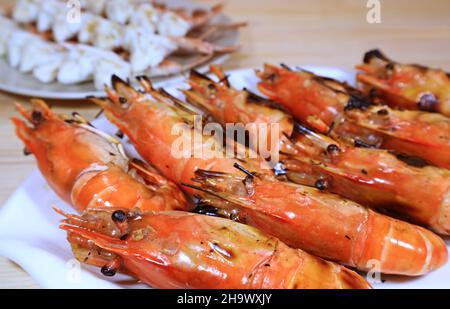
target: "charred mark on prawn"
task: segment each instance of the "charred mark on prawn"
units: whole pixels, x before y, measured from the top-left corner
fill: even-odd
[[[355,139],[354,144],[355,147],[358,148],[369,148],[367,149],[373,148],[377,148],[377,146],[376,145],[372,145],[365,142],[359,139]]]
[[[365,53],[363,61],[367,64],[370,63],[373,58],[381,59],[382,60],[387,61],[391,61],[378,49],[374,49]]]
[[[344,109],[344,111],[348,111],[356,109],[365,110],[372,105],[372,102],[368,100],[360,95],[354,94],[353,93],[350,97],[348,102]]]
[[[31,155],[33,153],[26,147],[24,147],[23,152],[24,155],[27,156]]]
[[[378,97],[378,90],[376,88],[372,88],[371,90],[370,88],[369,94],[369,98],[373,99]]]
[[[219,209],[204,202],[200,200],[192,211],[194,213],[200,214],[208,216],[217,217],[226,217],[219,214]]]
[[[389,152],[394,155],[397,159],[413,167],[422,168],[430,165],[427,161],[422,158],[417,156],[413,156],[402,153],[398,153],[391,151]]]
[[[246,88],[242,89],[247,93],[247,102],[271,108],[285,112],[286,110],[285,108],[276,102],[272,100],[262,97],[250,91]]]

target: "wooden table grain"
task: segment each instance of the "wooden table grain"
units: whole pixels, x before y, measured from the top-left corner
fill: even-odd
[[[294,65],[324,65],[349,68],[360,62],[364,52],[372,48],[378,47],[394,58],[407,62],[415,62],[450,70],[450,0],[381,0],[381,24],[368,24],[366,17],[368,11],[367,0],[228,0],[225,12],[236,20],[249,22],[249,26],[242,31],[242,49],[232,57],[225,66],[229,69],[259,66],[265,62],[274,63],[282,62]],[[10,195],[35,167],[34,157],[24,157],[22,153],[23,145],[15,136],[13,127],[9,119],[14,113],[13,101],[26,102],[27,98],[12,95],[0,92],[0,205],[4,204]],[[20,267],[4,258],[0,258],[0,288],[34,288],[38,287],[33,281]],[[57,112],[69,113],[76,110],[86,117],[91,118],[97,113],[97,108],[85,102],[78,101],[50,101]],[[199,1],[205,3],[214,3],[211,1]]]

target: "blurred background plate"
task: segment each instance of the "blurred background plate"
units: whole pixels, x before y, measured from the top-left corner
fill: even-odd
[[[21,73],[17,69],[10,67],[6,60],[2,58],[0,61],[0,90],[19,95],[49,99],[64,99],[68,100],[79,99],[83,99],[89,96],[103,96],[105,91],[100,91],[95,88],[93,82],[84,83],[73,85],[64,85],[56,82],[48,84],[41,83],[30,74]],[[213,38],[210,42],[219,46],[232,46],[239,45],[240,41],[239,36],[239,30],[229,30],[219,37]],[[172,7],[181,7],[191,11],[198,9],[210,9],[210,6],[183,0],[168,0],[163,2]],[[156,87],[166,87],[174,83],[178,83],[184,79],[179,73],[178,75],[160,76],[151,76]],[[175,61],[183,66],[188,66],[199,61],[202,55],[174,55],[167,58]],[[200,71],[206,71],[210,64],[220,64],[224,62],[229,58],[229,54],[220,54],[196,68]],[[227,24],[232,22],[231,18],[221,13],[211,21],[211,24]]]

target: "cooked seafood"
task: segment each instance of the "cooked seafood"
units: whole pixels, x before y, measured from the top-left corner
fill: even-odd
[[[304,71],[293,71],[287,68],[265,65],[265,69],[257,74],[262,79],[258,86],[262,93],[282,105],[293,114],[296,119],[321,132],[333,136],[337,136],[358,146],[384,148],[411,155],[421,157],[427,161],[441,167],[450,168],[450,119],[440,114],[415,111],[406,111],[394,110],[384,105],[374,105],[356,90],[337,81],[317,76],[312,73]]]
[[[105,84],[109,84],[111,74],[114,73],[123,78],[128,78],[131,73],[131,66],[118,55],[113,52],[98,49],[88,45],[66,43],[62,44],[55,44],[44,39],[40,36],[23,30],[10,20],[0,17],[0,56],[7,58],[9,64],[14,67],[25,73],[32,73],[35,78],[44,83],[50,83],[56,81],[63,84],[71,84],[93,80],[98,89],[103,89]]]
[[[401,108],[434,112],[438,112],[446,116],[450,116],[450,74],[438,69],[432,69],[421,65],[413,64],[402,64],[391,60],[378,50],[371,50],[364,55],[364,64],[358,65],[356,68],[363,72],[357,75],[357,79],[360,83],[363,90],[374,99],[379,99],[384,103],[392,106]]]
[[[263,123],[267,124],[278,123],[280,130],[278,135],[282,164],[275,166],[277,173],[288,176],[290,180],[298,183],[317,187],[324,191],[329,191],[366,205],[380,209],[389,210],[408,219],[429,227],[441,234],[450,234],[450,171],[446,169],[421,165],[421,161],[412,161],[410,157],[399,155],[385,150],[369,148],[359,148],[347,145],[324,135],[316,133],[294,122],[291,116],[277,107],[275,103],[244,90],[240,91],[232,88],[222,70],[213,65],[210,70],[216,75],[218,82],[195,71],[191,73],[189,81],[191,89],[183,91],[189,101],[198,107],[204,109],[223,125],[227,123]],[[268,129],[266,136],[254,131],[252,138],[270,138],[270,133]],[[270,140],[265,143],[270,146]]]
[[[165,71],[164,60],[173,53],[180,51],[196,54],[208,55],[211,57],[200,57],[201,61],[206,61],[218,53],[227,53],[235,51],[239,46],[231,46],[219,47],[207,41],[201,32],[198,37],[193,37],[194,30],[204,27],[214,17],[222,12],[222,5],[215,6],[210,11],[200,10],[192,13],[179,9],[171,9],[164,7],[136,1],[118,0],[102,2],[94,1],[83,1],[82,6],[86,11],[81,11],[79,23],[68,19],[68,8],[63,1],[39,1],[21,0],[16,3],[12,16],[14,20],[46,37],[60,43],[76,40],[80,43],[90,45],[96,48],[114,52],[124,60],[130,63],[131,71],[134,75],[153,72],[160,72],[164,75],[185,69],[181,63],[175,70],[173,62],[169,71]],[[213,26],[215,32],[232,28],[234,25],[224,25],[223,27]],[[113,70],[119,64],[115,63],[108,70]],[[243,23],[235,24],[235,28],[241,27]],[[103,83],[95,82],[102,87]],[[90,81],[87,76],[84,81]]]
[[[130,138],[142,157],[149,162],[158,163],[157,168],[167,177],[173,181],[180,183],[185,180],[191,179],[195,176],[194,171],[198,169],[213,169],[225,171],[231,173],[239,173],[234,167],[236,160],[230,158],[226,158],[220,149],[224,149],[219,142],[209,136],[203,136],[204,143],[198,143],[193,151],[184,153],[182,147],[173,149],[174,145],[179,145],[179,138],[184,132],[187,136],[193,132],[192,128],[195,124],[195,114],[187,107],[179,107],[180,102],[174,102],[155,90],[148,88],[154,97],[147,96],[135,90],[127,83],[114,75],[112,83],[116,91],[108,88],[107,92],[111,100],[90,99],[95,103],[104,108],[106,116],[124,133]],[[262,160],[257,163],[251,162],[243,163],[248,169],[260,169],[259,164],[265,164]],[[139,77],[144,87],[151,87],[149,81],[143,77]],[[180,157],[175,158],[173,151],[180,150]],[[172,134],[172,130],[179,128],[180,135]],[[148,119],[154,119],[150,123]]]
[[[303,251],[290,248],[275,238],[266,235],[251,227],[225,219],[181,212],[161,212],[154,214],[140,214],[101,210],[88,212],[81,216],[67,215],[61,227],[68,232],[68,239],[76,256],[80,261],[99,266],[104,275],[112,276],[118,271],[130,273],[143,282],[155,288],[223,288],[227,289],[250,288],[277,289],[326,288],[354,288],[359,289],[370,288],[369,284],[356,273],[346,268],[310,255]]]
[[[39,168],[49,184],[60,197],[80,212],[87,210],[108,208],[144,211],[173,210],[188,210],[188,204],[183,194],[179,188],[156,173],[151,167],[131,161],[125,156],[120,143],[112,137],[101,132],[92,127],[76,113],[73,118],[55,115],[45,103],[39,100],[33,100],[33,110],[27,111],[21,105],[17,105],[18,110],[27,121],[27,123],[14,117],[13,121],[16,126],[17,134],[26,146],[25,152],[34,154]]]
[[[143,158],[154,165],[168,178],[179,184],[184,184],[191,188],[191,194],[201,195],[202,199],[215,206],[224,209],[235,219],[245,222],[279,238],[291,246],[364,270],[369,270],[368,262],[374,259],[380,260],[380,271],[387,273],[411,275],[423,274],[444,264],[447,259],[447,250],[444,242],[431,232],[419,227],[378,214],[357,204],[334,195],[321,192],[317,189],[278,181],[261,168],[260,160],[256,162],[249,159],[240,160],[242,167],[236,160],[216,156],[212,159],[193,156],[195,149],[190,149],[190,155],[180,159],[172,154],[171,149],[176,137],[171,132],[176,123],[185,123],[184,130],[194,133],[191,126],[195,115],[193,107],[171,97],[163,92],[154,90],[145,78],[139,78],[147,94],[140,93],[116,77],[113,83],[114,89],[108,89],[109,100],[93,99],[93,101],[104,108],[106,116],[129,137]],[[208,142],[195,145],[196,150],[205,148]],[[192,184],[193,177],[197,186]]]
[[[241,177],[218,172],[197,170],[194,185],[186,184],[192,188],[199,190],[203,202],[225,209],[238,209],[237,215],[241,221],[258,228],[278,238],[294,248],[301,248],[320,257],[336,261],[363,271],[376,270],[383,273],[415,276],[427,273],[444,265],[448,258],[445,242],[439,237],[426,229],[382,215],[336,195],[324,193],[315,188],[277,181],[254,173],[253,176]]]

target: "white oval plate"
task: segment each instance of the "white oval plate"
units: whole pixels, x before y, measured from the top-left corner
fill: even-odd
[[[54,194],[38,171],[35,171],[16,191],[0,211],[0,254],[14,261],[29,273],[36,283],[45,288],[140,288],[147,287],[124,275],[118,275],[112,278],[106,278],[101,275],[98,268],[85,265],[81,265],[74,260],[70,247],[66,239],[66,233],[57,228],[61,217],[52,210],[51,206],[56,206],[69,213],[75,212]],[[383,283],[371,283],[376,288],[450,288],[450,262],[443,267],[425,276],[413,278],[390,276],[382,276]],[[256,92],[257,79],[253,70],[230,71],[230,81],[236,87],[241,88],[245,87]],[[331,68],[303,67],[318,74],[354,83],[354,72]],[[99,128],[110,134],[114,134],[118,130],[103,117],[101,117],[92,122]],[[183,97],[176,89],[187,87],[186,83],[181,83],[176,86],[166,90],[179,97]],[[135,152],[130,144],[125,141],[125,147],[132,157]],[[22,152],[18,148],[17,155]],[[450,247],[449,239],[446,246]]]
[[[71,100],[76,99],[84,99],[88,96],[102,96],[105,92],[97,90],[92,82],[88,82],[74,85],[65,85],[55,82],[48,84],[41,83],[30,74],[25,74],[10,66],[4,58],[0,58],[0,90],[15,94],[38,98]],[[211,42],[220,46],[234,46],[239,45],[239,30],[230,30],[223,35],[211,41]],[[171,84],[178,83],[184,79],[179,73],[178,75],[160,76],[151,77],[157,87],[166,87]],[[171,7],[183,7],[189,10],[194,10],[199,8],[204,9],[211,8],[208,6],[183,0],[166,0],[165,3]],[[200,71],[206,71],[210,64],[220,64],[224,62],[229,58],[229,54],[218,55],[209,61],[196,68]],[[199,56],[190,56],[183,58],[179,56],[174,56],[174,59],[181,62],[182,65],[188,65],[197,61]],[[231,19],[223,14],[213,18],[212,23],[223,24],[231,23]]]

